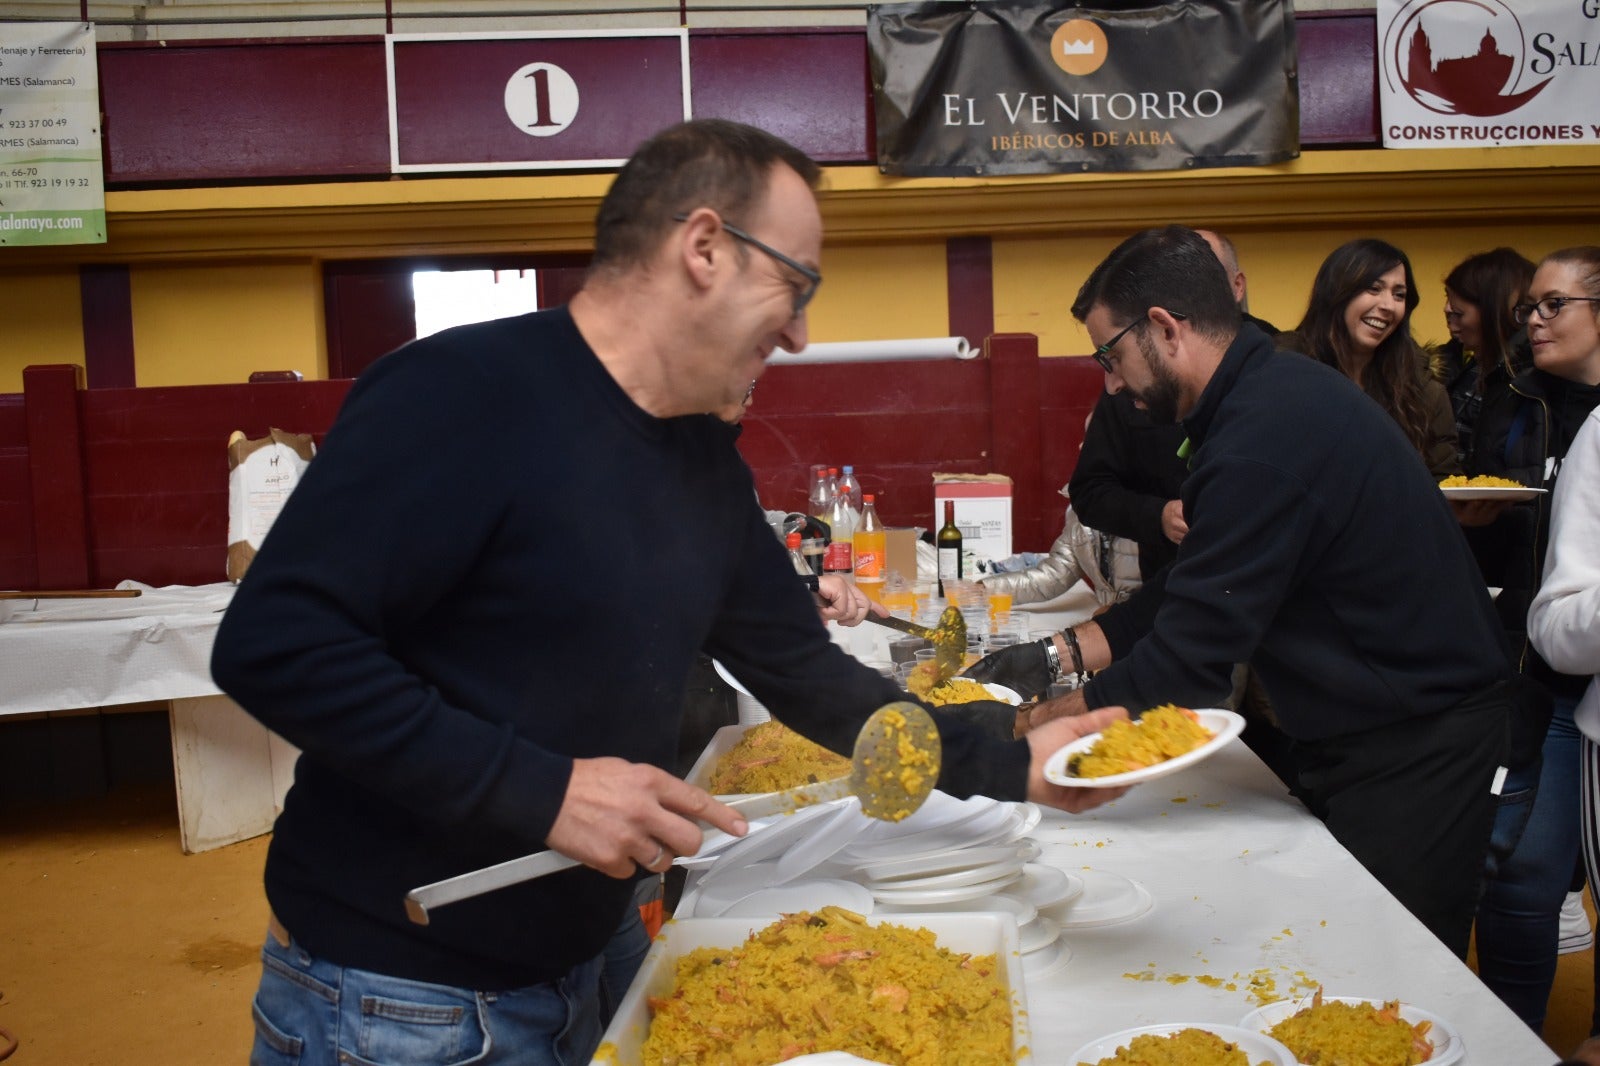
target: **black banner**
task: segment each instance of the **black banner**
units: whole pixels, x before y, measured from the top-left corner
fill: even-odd
[[[1300,145],[1294,17],[1291,0],[1181,0],[1169,3],[1103,1],[1093,6],[1038,0],[953,3],[933,1],[869,6],[868,37],[875,101],[878,164],[883,173],[913,176],[956,176],[1088,171],[1124,171],[1267,164],[1294,158]]]

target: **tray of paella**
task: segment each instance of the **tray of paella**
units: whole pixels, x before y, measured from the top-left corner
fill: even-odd
[[[931,1066],[957,1061],[969,1066],[1032,1063],[1018,932],[1012,916],[993,913],[932,913],[862,916],[835,906],[771,918],[715,918],[668,922],[658,935],[605,1034],[591,1066],[655,1066],[684,1060],[685,1053],[735,1066],[769,1066],[801,1055],[840,1051],[870,1062]]]

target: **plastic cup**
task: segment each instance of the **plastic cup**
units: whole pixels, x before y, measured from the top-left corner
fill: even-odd
[[[992,592],[987,595],[988,608],[991,619],[1001,614],[1009,613],[1013,604],[1013,597],[1012,593]]]
[[[913,636],[906,636],[889,642],[888,647],[891,662],[898,664],[916,661],[914,653],[918,650],[931,647],[928,641],[922,638]]]

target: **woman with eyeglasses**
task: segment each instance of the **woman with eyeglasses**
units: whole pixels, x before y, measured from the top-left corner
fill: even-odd
[[[1305,314],[1294,331],[1277,335],[1278,347],[1303,353],[1343,372],[1391,415],[1436,478],[1459,472],[1454,414],[1444,388],[1428,374],[1425,355],[1413,339],[1409,321],[1419,299],[1411,265],[1404,252],[1385,241],[1368,238],[1351,241],[1337,248],[1322,263],[1315,278]]]
[[[1479,977],[1536,1032],[1542,1024],[1555,971],[1559,914],[1580,851],[1579,736],[1573,713],[1589,679],[1555,671],[1526,641],[1526,622],[1530,602],[1539,585],[1546,552],[1552,494],[1548,491],[1532,501],[1506,506],[1493,516],[1461,517],[1489,585],[1502,587],[1495,603],[1526,675],[1539,682],[1553,696],[1553,712],[1544,738],[1542,766],[1535,781],[1508,779],[1502,794],[1501,821],[1527,819],[1514,849],[1492,874],[1477,918]],[[1472,473],[1507,477],[1536,488],[1554,490],[1575,435],[1600,402],[1600,245],[1554,251],[1537,266],[1525,300],[1514,308],[1515,321],[1526,325],[1534,365],[1486,401],[1475,432]]]
[[[1536,265],[1511,248],[1502,247],[1470,256],[1451,270],[1445,279],[1444,316],[1451,340],[1436,352],[1434,373],[1445,387],[1455,413],[1458,453],[1463,467],[1470,465],[1472,437],[1484,399],[1531,365],[1525,328],[1514,321],[1513,307],[1525,298]]]

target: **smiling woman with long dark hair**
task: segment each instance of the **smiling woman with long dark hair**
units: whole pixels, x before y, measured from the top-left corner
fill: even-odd
[[[1426,357],[1413,338],[1409,321],[1419,299],[1411,264],[1403,251],[1382,240],[1363,238],[1341,245],[1323,261],[1315,278],[1306,311],[1295,331],[1278,336],[1279,347],[1304,353],[1343,372],[1389,413],[1436,477],[1459,472],[1454,416],[1447,393],[1427,372]]]

